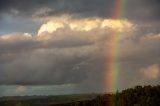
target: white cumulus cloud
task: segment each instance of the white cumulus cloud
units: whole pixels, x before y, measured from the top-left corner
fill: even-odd
[[[84,31],[88,32],[86,31],[96,30],[94,29],[99,30],[107,30],[105,29],[115,30],[119,32],[123,32],[132,31],[135,29],[135,25],[131,22],[127,20],[122,20],[116,19],[118,20],[112,19],[103,19],[99,18],[87,19],[81,19],[77,20],[66,18],[62,19],[62,18],[58,19],[54,19],[49,21],[41,26],[38,32],[38,35],[41,35],[41,33],[46,32],[52,33],[62,28],[63,29],[67,29],[67,28],[73,31]]]

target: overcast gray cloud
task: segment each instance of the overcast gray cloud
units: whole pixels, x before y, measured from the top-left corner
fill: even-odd
[[[76,15],[79,17],[91,17],[95,16],[102,17],[108,17],[106,18],[112,17],[113,13],[114,3],[117,1],[111,0],[51,0],[34,0],[30,1],[22,0],[21,1],[17,0],[1,0],[0,3],[0,7],[1,15],[4,14],[11,14],[17,16],[23,16],[28,17],[35,16],[39,17],[54,16],[65,14],[69,14],[74,16]],[[155,20],[160,19],[159,8],[160,4],[159,0],[133,0],[128,0],[124,2],[126,3],[120,4],[124,6],[124,9],[122,10],[125,14],[125,16],[123,17],[136,20],[142,20],[140,21],[147,20]]]
[[[72,23],[65,23],[61,22],[65,25],[61,28],[54,29],[50,30],[50,24],[43,24],[47,26],[44,31],[37,36],[33,36],[27,33],[16,33],[0,36],[0,49],[1,47],[0,57],[1,61],[0,62],[1,67],[0,82],[2,84],[12,85],[16,84],[23,85],[47,85],[54,84],[52,85],[67,84],[78,84],[93,86],[97,86],[93,83],[99,83],[98,88],[94,88],[99,90],[104,88],[102,83],[104,79],[105,68],[107,63],[107,53],[111,50],[109,46],[110,44],[109,38],[112,37],[112,30],[116,30],[122,33],[120,39],[120,59],[118,62],[122,65],[120,74],[122,78],[119,83],[125,83],[122,87],[129,84],[129,81],[133,81],[135,85],[139,81],[132,77],[130,77],[134,75],[140,78],[141,73],[139,71],[141,68],[149,66],[153,64],[158,64],[160,60],[159,57],[159,43],[160,37],[159,33],[149,33],[147,34],[141,33],[141,29],[135,29],[134,23],[127,21],[121,21],[122,25],[117,21],[111,19],[101,20],[98,21],[100,26],[88,28],[90,24],[96,23],[95,19],[88,19],[89,24],[86,24],[86,20],[78,20]],[[87,29],[84,27],[80,28],[79,22],[85,25]],[[78,27],[71,27],[72,24],[78,25]],[[109,22],[110,23],[114,23],[115,26],[110,26]],[[127,77],[131,79],[124,81]],[[40,30],[44,28],[42,24]],[[104,25],[106,27],[102,27]],[[90,83],[91,85],[87,84]]]

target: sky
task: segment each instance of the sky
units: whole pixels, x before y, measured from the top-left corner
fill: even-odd
[[[106,78],[108,70],[106,69],[109,58],[109,53],[112,49],[109,45],[113,43],[110,39],[113,35],[112,34],[113,30],[121,34],[119,35],[118,52],[119,59],[117,59],[118,69],[119,71],[116,80],[117,84],[117,89],[121,90],[139,85],[155,85],[160,84],[160,15],[160,0],[127,0],[123,10],[118,10],[123,12],[122,17],[113,17],[113,12],[115,9],[114,3],[118,0],[29,0],[0,0],[0,96],[8,96],[39,95],[57,95],[83,93],[89,93],[112,92],[107,85],[106,87]]]

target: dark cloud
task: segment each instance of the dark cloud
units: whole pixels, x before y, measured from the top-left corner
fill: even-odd
[[[83,81],[86,77],[86,70],[81,70],[81,71],[74,69],[75,65],[84,61],[85,56],[80,56],[78,57],[73,55],[69,56],[69,54],[65,54],[61,53],[65,51],[61,50],[45,50],[45,53],[41,52],[30,53],[26,54],[25,53],[21,54],[16,54],[20,56],[18,56],[11,61],[4,65],[6,70],[2,70],[1,68],[1,72],[5,71],[3,74],[3,75],[8,77],[4,77],[6,78],[1,77],[1,84],[5,84],[14,85],[16,84],[21,85],[49,85],[53,84],[55,85],[73,83],[77,83]],[[72,53],[74,53],[73,50]],[[17,72],[18,74],[18,75],[16,74]]]
[[[21,16],[29,17],[33,16],[38,17],[57,16],[58,15],[69,14],[73,16],[74,17],[92,17],[94,16],[111,18],[113,14],[113,11],[116,10],[116,7],[114,7],[114,3],[117,1],[111,0],[51,0],[53,1],[47,0],[34,0],[30,1],[22,0],[21,1],[17,0],[1,0],[0,3],[0,8],[1,14],[6,13]],[[129,19],[145,21],[143,20],[159,20],[160,18],[159,8],[160,6],[160,1],[158,0],[132,0],[127,0],[126,2],[122,4],[122,3],[119,5],[123,5],[123,10],[118,10],[124,13],[124,17]]]
[[[28,52],[24,52],[13,54],[11,52],[7,55],[1,54],[0,58],[4,58],[2,59],[0,64],[4,67],[1,67],[1,74],[0,83],[3,84],[12,85],[16,84],[21,85],[52,85],[50,84],[56,85],[63,84],[78,83],[82,82],[88,78],[88,73],[92,73],[96,69],[90,68],[93,66],[97,66],[97,63],[93,63],[96,61],[97,62],[100,60],[92,60],[94,52],[96,52],[96,50],[90,50],[89,51],[90,47],[79,47],[77,48],[63,48],[55,49],[57,48],[50,49],[46,49],[36,50]],[[99,66],[98,64],[99,68],[101,65]],[[92,65],[87,65],[90,64]]]
[[[97,8],[97,4],[98,5],[104,8],[105,7],[111,7],[110,5],[112,4],[111,1],[101,0],[93,2],[92,0],[80,0],[82,1],[76,0],[60,0],[62,1],[56,0],[51,1],[49,0],[34,0],[30,1],[22,0],[20,1],[16,0],[10,1],[12,0],[2,0],[0,3],[1,4],[1,8],[0,10],[5,13],[6,12],[13,13],[13,14],[17,12],[18,14],[20,11],[20,15],[24,15],[27,16],[27,15],[31,16],[37,11],[44,8],[49,8],[52,10],[45,14],[47,15],[51,15],[66,14],[82,14],[86,12],[87,13],[91,12],[91,14],[97,14],[102,11],[107,11],[100,8]],[[42,16],[43,16],[43,14],[39,15]],[[96,12],[97,11],[99,12]]]

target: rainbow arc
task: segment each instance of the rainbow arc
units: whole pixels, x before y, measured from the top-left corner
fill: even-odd
[[[106,71],[106,79],[105,79],[106,81],[107,91],[115,92],[118,88],[119,72],[120,71],[118,60],[119,62],[119,56],[120,52],[119,54],[120,37],[121,33],[115,29],[115,31],[113,28],[110,39],[109,40],[110,44],[109,48],[111,48],[107,51],[107,55],[106,58],[107,56]],[[112,18],[116,20],[117,18],[117,20],[121,20],[125,14],[125,9],[127,2],[127,0],[115,0],[112,14]]]

